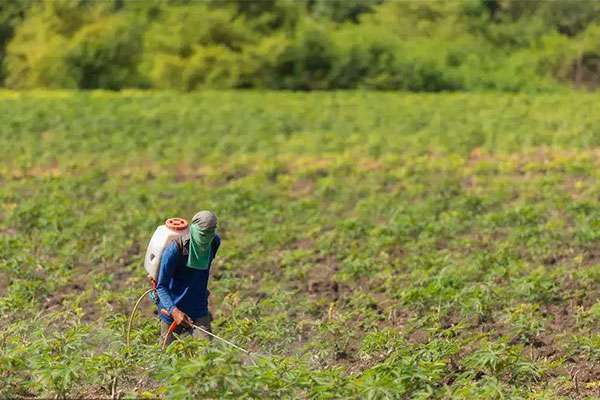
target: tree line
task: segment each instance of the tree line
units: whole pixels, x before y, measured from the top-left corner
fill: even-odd
[[[592,88],[600,85],[600,0],[465,0],[443,1],[341,0],[152,0],[138,1],[116,0],[13,0],[0,3],[0,81],[3,86],[16,89],[37,88],[107,89],[140,88],[173,89],[187,91],[203,88],[248,88],[302,90],[363,89],[425,91],[482,90],[524,91],[551,91],[570,86]]]

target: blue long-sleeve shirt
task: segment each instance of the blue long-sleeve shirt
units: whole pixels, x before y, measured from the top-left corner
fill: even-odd
[[[210,266],[219,248],[221,240],[217,234],[211,244],[211,254],[208,268],[203,270],[187,267],[188,256],[180,251],[175,241],[165,249],[161,258],[159,276],[157,284],[157,291],[159,299],[158,314],[162,320],[169,324],[173,321],[171,317],[163,315],[159,310],[166,309],[170,315],[175,307],[187,314],[192,320],[208,315],[208,282]],[[185,246],[187,252],[188,248]]]

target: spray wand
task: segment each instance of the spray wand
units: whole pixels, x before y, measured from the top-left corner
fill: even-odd
[[[256,366],[253,357],[255,355],[260,355],[257,353],[253,353],[199,326],[194,324],[189,325],[194,329],[199,330],[209,336],[215,338],[224,343],[242,352],[251,357],[251,359]],[[154,289],[149,289],[144,292],[136,302],[132,311],[129,318],[127,331],[126,334],[126,341],[128,347],[130,344],[130,336],[132,325],[133,319],[136,311],[142,299],[149,293]],[[178,325],[174,320],[169,327],[162,344],[164,350],[168,337],[174,333]],[[166,316],[170,316],[167,310],[165,308],[161,309],[161,313]]]

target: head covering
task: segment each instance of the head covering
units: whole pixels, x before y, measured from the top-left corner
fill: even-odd
[[[210,211],[200,211],[194,215],[190,227],[190,240],[187,266],[191,268],[203,270],[208,268],[211,258],[211,244],[215,236],[215,230],[217,223],[217,219],[214,213]]]

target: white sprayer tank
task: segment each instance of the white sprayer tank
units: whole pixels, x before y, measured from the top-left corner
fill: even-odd
[[[165,224],[158,227],[155,231],[150,241],[145,255],[144,266],[149,277],[156,281],[158,280],[158,276],[162,254],[166,247],[179,237],[188,233],[188,224],[186,220],[181,218],[171,218],[166,220]]]

